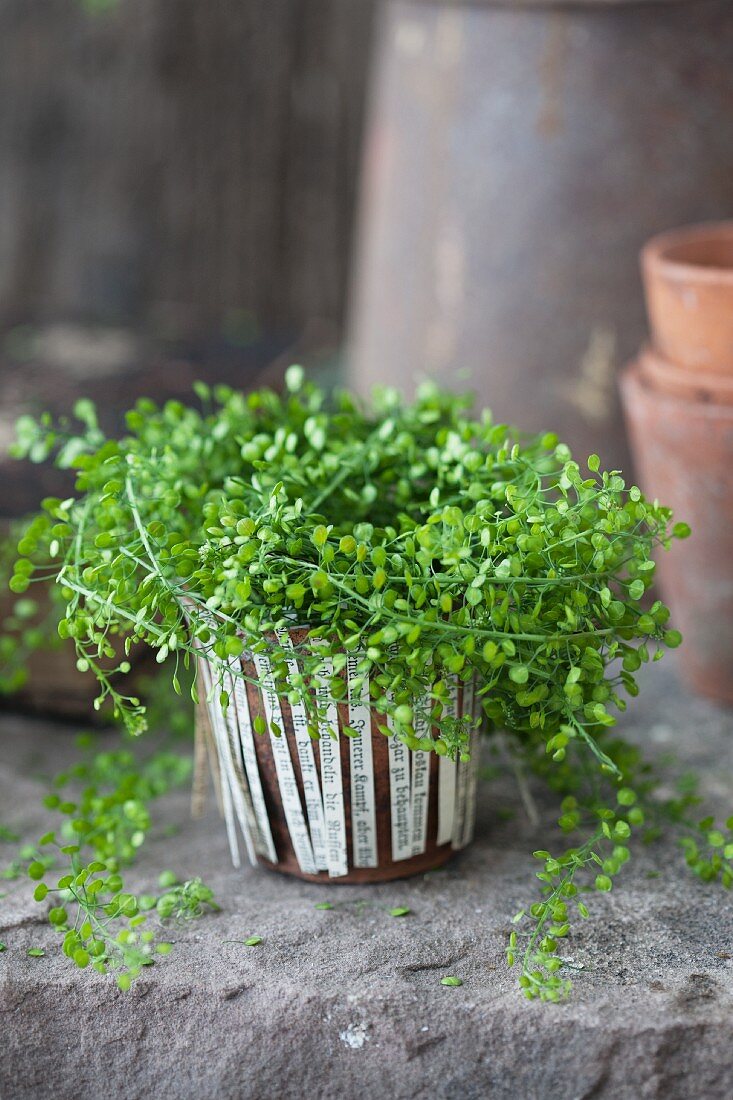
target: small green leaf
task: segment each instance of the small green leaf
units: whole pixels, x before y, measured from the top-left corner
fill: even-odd
[[[323,525],[317,525],[313,531],[312,540],[316,547],[321,548],[324,546],[328,539],[328,529]]]
[[[411,913],[410,907],[401,906],[389,909],[389,915],[393,917],[403,917]]]
[[[26,951],[27,956],[34,957],[42,957],[45,955],[45,951],[43,948],[35,947],[31,947]]]
[[[462,979],[454,976],[447,976],[442,978],[441,979],[441,984],[448,987],[457,987],[462,986],[463,982]]]
[[[225,647],[228,656],[236,658],[242,655],[244,647],[244,642],[240,637],[232,636],[227,639]]]

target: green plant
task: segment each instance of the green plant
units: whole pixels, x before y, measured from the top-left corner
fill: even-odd
[[[93,671],[100,685],[97,707],[108,701],[135,735],[145,727],[145,709],[136,696],[123,694],[114,675],[126,673],[130,648],[145,643],[170,665],[175,690],[201,653],[209,662],[222,706],[228,706],[227,678],[242,651],[268,652],[277,689],[306,708],[313,738],[328,722],[324,699],[344,699],[347,654],[357,654],[357,675],[368,680],[373,705],[407,746],[465,759],[473,720],[451,718],[447,706],[452,682],[478,678],[485,730],[509,730],[519,752],[562,798],[562,830],[586,830],[580,844],[558,857],[539,851],[542,898],[519,921],[507,954],[511,964],[520,951],[525,994],[556,1000],[567,992],[556,947],[570,929],[569,905],[585,916],[584,886],[607,892],[628,857],[631,832],[644,824],[643,768],[613,733],[615,715],[637,691],[635,671],[681,641],[662,602],[646,598],[654,573],[653,550],[689,533],[669,512],[590,456],[585,473],[554,435],[526,438],[484,416],[471,419],[466,401],[425,385],[411,404],[389,389],[377,394],[370,410],[342,392],[330,401],[291,367],[285,397],[265,390],[245,396],[225,388],[196,387],[205,412],[171,401],[161,408],[142,400],[128,416],[127,436],[103,440],[88,402],[76,408],[84,429],[23,420],[16,453],[38,461],[55,454],[78,470],[75,497],[47,500],[22,537],[11,586],[21,596],[38,579],[54,578],[67,603],[57,629],[76,646],[79,669]],[[295,622],[310,628],[297,653],[300,675],[290,675],[284,631]],[[726,856],[716,872],[729,884]],[[324,694],[309,691],[314,680],[326,685]]]
[[[122,872],[135,861],[152,827],[151,805],[160,797],[187,780],[191,772],[190,757],[158,740],[152,750],[142,754],[138,745],[98,750],[98,735],[84,734],[76,739],[81,754],[74,765],[50,779],[43,805],[60,820],[55,828],[45,833],[36,844],[25,844],[0,876],[9,882],[28,875],[35,883],[34,899],[47,909],[50,926],[63,936],[63,951],[76,966],[115,974],[119,988],[126,990],[144,966],[151,965],[156,955],[167,954],[171,947],[148,922],[151,915],[159,922],[194,918],[216,907],[211,890],[198,879],[182,883],[173,875],[163,895],[134,895],[126,889]],[[165,711],[168,738],[180,739],[183,726],[190,736],[191,715],[185,724],[180,713],[160,696],[171,694],[148,685],[149,708],[158,729],[158,712]],[[6,830],[5,841],[17,840],[18,836]],[[42,956],[44,950],[33,948],[27,953]]]
[[[40,650],[57,649],[62,643],[58,636],[56,626],[65,606],[60,589],[50,583],[43,594],[47,598],[39,600],[22,595],[7,604],[3,598],[3,609],[0,613],[0,695],[11,695],[26,685],[29,676],[28,661],[31,654]],[[10,525],[7,536],[0,539],[0,595],[6,596],[8,584],[17,555],[17,543],[30,520],[25,523],[19,522]]]

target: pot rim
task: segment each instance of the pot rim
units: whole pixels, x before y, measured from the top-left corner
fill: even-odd
[[[701,417],[706,420],[719,420],[728,421],[733,425],[733,404],[726,404],[721,402],[701,400],[697,398],[670,392],[661,388],[643,371],[642,354],[627,362],[620,372],[619,387],[622,392],[628,387],[634,387],[636,391],[643,390],[658,403],[670,406],[683,405],[688,409],[690,415]],[[626,414],[630,415],[628,408]]]
[[[690,245],[712,242],[725,242],[730,245],[733,258],[733,220],[721,220],[694,224],[668,230],[658,234],[648,240],[641,250],[641,265],[645,274],[679,282],[718,284],[733,287],[733,260],[730,266],[696,263],[688,260],[676,258],[671,254]]]
[[[716,395],[723,394],[729,397],[733,396],[733,374],[720,371],[706,371],[680,364],[672,360],[649,341],[643,344],[637,357],[642,374],[651,382],[655,389],[664,387],[661,380],[665,377],[681,386],[688,386],[698,392],[705,391],[711,394],[714,400]],[[657,386],[657,382],[661,382],[661,386]]]

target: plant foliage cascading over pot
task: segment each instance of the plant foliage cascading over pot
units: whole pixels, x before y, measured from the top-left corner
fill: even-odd
[[[278,689],[307,708],[314,738],[326,720],[311,682],[327,677],[330,699],[344,698],[347,654],[359,654],[358,674],[368,676],[373,705],[407,746],[451,756],[466,755],[472,720],[448,717],[450,682],[476,676],[485,729],[512,733],[519,749],[564,797],[562,827],[569,831],[588,822],[587,840],[559,861],[542,852],[545,899],[533,908],[534,930],[530,935],[521,979],[527,993],[555,998],[565,992],[554,947],[567,930],[566,909],[572,898],[584,914],[574,877],[590,869],[598,889],[606,890],[629,854],[625,841],[644,815],[629,784],[628,755],[609,734],[626,695],[636,695],[635,670],[681,640],[662,602],[643,599],[654,575],[653,549],[689,531],[614,472],[601,472],[595,455],[583,470],[554,435],[525,438],[485,414],[473,419],[469,401],[424,385],[410,404],[392,390],[379,391],[368,409],[344,392],[328,399],[293,366],[282,398],[267,389],[246,395],[223,388],[196,387],[204,412],[172,401],[160,409],[143,399],[128,416],[128,434],[119,440],[103,438],[88,402],[76,406],[85,429],[23,419],[16,453],[78,469],[75,497],[47,500],[23,536],[11,588],[22,593],[33,580],[53,577],[67,601],[58,631],[76,644],[80,669],[91,669],[100,682],[99,707],[108,699],[134,734],[144,730],[144,709],[118,686],[131,646],[146,643],[171,667],[177,690],[179,668],[204,650],[226,707],[230,660],[245,651],[267,652]],[[301,676],[291,675],[283,632],[295,624],[310,628],[298,655]],[[601,782],[582,804],[572,776],[592,763]]]

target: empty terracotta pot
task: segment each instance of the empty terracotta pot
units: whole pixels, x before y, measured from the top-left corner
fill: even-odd
[[[642,269],[653,345],[664,358],[681,367],[717,374],[733,374],[733,221],[688,227],[671,231],[652,238],[642,251]]]
[[[658,567],[662,593],[671,608],[674,624],[683,632],[684,644],[680,652],[680,674],[696,692],[733,704],[733,404],[715,399],[715,390],[708,390],[708,400],[689,392],[670,392],[658,383],[653,371],[663,375],[664,365],[648,353],[628,366],[621,379],[621,391],[629,435],[642,487],[649,496],[656,497],[673,509],[676,519],[688,522],[693,532],[686,541],[675,543],[670,553],[660,555]]]

